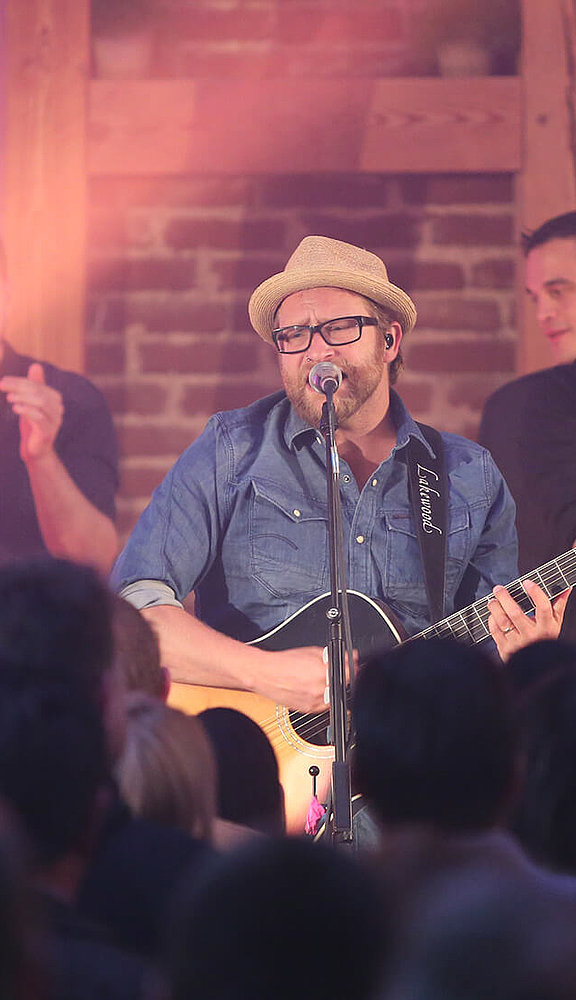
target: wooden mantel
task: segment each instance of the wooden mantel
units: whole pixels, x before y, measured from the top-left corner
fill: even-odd
[[[517,228],[536,225],[552,214],[576,207],[573,128],[574,3],[570,0],[522,0],[524,45],[522,73],[519,78],[296,80],[235,81],[213,80],[89,81],[89,0],[5,0],[7,71],[4,98],[6,116],[3,228],[9,264],[12,301],[9,335],[18,347],[72,368],[83,367],[83,309],[85,274],[86,184],[88,174],[174,174],[186,172],[284,172],[322,171],[421,172],[508,171],[518,175]],[[534,334],[526,324],[520,365],[525,371],[537,364],[531,345]]]
[[[207,171],[211,173],[293,173],[316,171],[426,172],[517,171],[521,168],[521,92],[519,79],[510,77],[469,78],[466,82],[443,79],[357,78],[344,80],[308,77],[301,79],[280,79],[234,82],[234,113],[230,107],[230,82],[208,80],[94,81],[90,89],[90,122],[89,171],[98,174],[132,175],[175,174]]]

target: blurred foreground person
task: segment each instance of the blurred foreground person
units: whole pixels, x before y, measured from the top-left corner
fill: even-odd
[[[47,931],[50,983],[45,995],[54,1000],[100,1000],[104,996],[113,1000],[138,1000],[143,996],[147,973],[143,964],[112,946],[104,929],[85,919],[75,906],[79,887],[89,867],[99,837],[108,799],[108,759],[102,720],[94,705],[71,690],[53,685],[44,688],[14,684],[0,672],[0,794],[22,822],[30,843],[30,880],[38,912]]]
[[[375,657],[361,669],[356,685],[353,709],[356,738],[354,769],[356,783],[380,829],[382,859],[392,877],[417,883],[440,870],[482,863],[503,874],[513,874],[537,885],[541,884],[576,895],[576,880],[556,878],[532,862],[506,828],[519,789],[520,763],[515,707],[505,671],[477,648],[434,637],[403,644],[387,654]]]
[[[536,862],[552,870],[576,876],[576,650],[571,665],[545,675],[526,690],[519,704],[521,735],[522,765],[520,793],[511,821],[511,827],[527,852]]]
[[[512,1000],[572,1000],[576,993],[576,901],[493,873],[489,867],[479,867],[439,880],[428,887],[418,898],[397,955],[395,972],[390,990],[382,994],[382,1000]]]
[[[122,677],[115,664],[112,619],[112,595],[95,571],[86,566],[46,558],[0,568],[0,677],[25,690],[32,688],[46,693],[58,684],[96,708],[104,723],[109,758],[112,763],[121,753],[125,735],[125,693]],[[210,848],[184,832],[132,816],[109,775],[109,796],[105,816],[77,897],[81,910],[96,922],[106,926],[119,946],[148,957],[155,954],[169,896],[182,871],[212,854]]]
[[[16,814],[0,799],[0,996],[9,1000],[47,1000],[50,996],[49,988],[50,964],[45,929],[30,891],[29,878],[29,843]]]
[[[386,908],[372,878],[363,868],[359,861],[331,848],[292,838],[276,840],[264,838],[215,862],[202,879],[181,887],[168,934],[168,985],[170,1000],[190,1000],[191,996],[217,1000],[252,1000],[268,997],[278,1000],[293,1000],[295,995],[304,1000],[370,1000],[385,973],[388,957],[388,934]]]
[[[168,670],[161,665],[159,645],[156,635],[151,625],[133,605],[119,596],[114,595],[112,608],[114,639],[114,651],[116,666],[121,676],[126,692],[140,692],[165,702],[170,689],[170,676]]]
[[[216,812],[217,780],[216,764],[210,743],[198,718],[175,709],[142,694],[132,693],[127,700],[127,734],[124,748],[116,768],[121,794],[135,815],[163,824],[184,830],[199,839],[208,841],[212,839]]]
[[[218,816],[226,822],[243,826],[263,834],[279,836],[285,832],[284,794],[279,778],[278,764],[272,747],[265,733],[259,725],[242,713],[230,708],[213,708],[204,710],[198,717],[208,735],[216,758],[218,773]]]

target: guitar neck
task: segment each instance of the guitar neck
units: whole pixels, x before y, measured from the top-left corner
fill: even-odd
[[[550,599],[555,597],[576,583],[576,550],[571,549],[537,569],[526,574],[506,586],[506,589],[527,615],[534,609],[533,603],[523,588],[523,581],[532,580],[541,587]],[[490,637],[488,626],[490,594],[480,600],[423,631],[413,638],[451,637],[469,644],[474,644]]]

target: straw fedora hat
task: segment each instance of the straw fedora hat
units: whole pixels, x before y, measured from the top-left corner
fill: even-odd
[[[253,328],[266,342],[273,343],[272,332],[276,310],[284,299],[294,292],[317,287],[336,287],[365,296],[393,313],[398,319],[405,334],[411,331],[416,321],[416,309],[410,297],[401,289],[389,281],[386,267],[382,260],[373,253],[344,242],[326,237],[313,235],[304,238],[289,259],[284,270],[266,280],[256,288],[249,301],[249,315]]]

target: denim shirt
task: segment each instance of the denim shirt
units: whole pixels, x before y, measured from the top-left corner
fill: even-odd
[[[180,602],[194,589],[198,617],[219,631],[246,641],[268,632],[311,599],[330,590],[325,443],[319,432],[304,423],[292,408],[283,391],[241,409],[218,413],[211,417],[202,435],[182,454],[153,495],[113,570],[113,584],[139,607]],[[348,587],[387,604],[411,635],[431,625],[415,523],[409,499],[405,448],[413,434],[431,450],[397,394],[392,391],[390,412],[397,431],[397,444],[360,491],[349,466],[341,459],[340,467],[343,527],[347,552]],[[444,433],[449,496],[445,615],[487,594],[496,583],[507,583],[518,574],[514,502],[488,451],[455,434]]]

